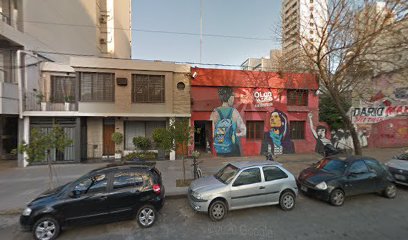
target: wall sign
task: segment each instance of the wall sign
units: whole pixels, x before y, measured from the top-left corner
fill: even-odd
[[[253,93],[255,103],[255,107],[259,108],[260,107],[266,107],[273,106],[273,93],[267,89],[265,90],[258,89]]]

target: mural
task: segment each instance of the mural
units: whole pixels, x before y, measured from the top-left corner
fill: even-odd
[[[238,111],[233,107],[234,101],[234,94],[232,88],[228,87],[222,87],[218,89],[218,94],[221,101],[221,106],[214,109],[210,117],[213,123],[213,137],[214,147],[216,152],[218,156],[241,156],[241,145],[240,138],[246,136],[246,127]]]
[[[197,75],[191,83],[191,123],[196,130],[202,130],[195,133],[194,148],[206,153],[209,151],[216,156],[255,156],[269,152],[276,154],[282,154],[298,152],[313,152],[314,148],[310,143],[313,138],[307,127],[307,115],[308,111],[318,112],[318,97],[311,92],[318,89],[318,82],[316,76],[311,74],[294,74],[282,75],[271,72],[245,71],[237,70],[192,68]],[[292,103],[288,105],[288,89],[298,89],[307,90],[308,102],[307,106],[302,106]],[[296,122],[296,129],[290,129],[291,121]],[[291,135],[296,136],[296,141],[292,141]]]
[[[264,136],[261,148],[261,154],[269,153],[273,153],[275,155],[290,153],[295,153],[294,145],[290,138],[289,125],[286,114],[278,110],[274,110],[274,111],[270,113],[269,118],[265,121],[267,125],[266,126],[267,131],[264,132]]]
[[[309,112],[308,116],[309,120],[310,131],[311,130],[313,135],[316,140],[315,151],[316,152],[324,156],[325,150],[329,148],[332,149],[334,148],[332,141],[330,140],[326,137],[327,129],[325,126],[319,125],[314,130],[313,119],[313,114]],[[334,139],[334,141],[338,142],[338,139]]]

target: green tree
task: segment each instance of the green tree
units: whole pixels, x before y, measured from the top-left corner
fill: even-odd
[[[331,99],[331,97],[325,94],[321,94],[319,98],[319,113],[320,121],[326,122],[332,129],[337,129],[342,128],[344,129],[346,127],[342,118],[341,114],[335,104]],[[343,107],[344,109],[348,109],[351,107],[351,103],[348,101],[342,101]]]
[[[49,169],[49,187],[52,188],[53,181],[53,177],[52,164],[50,157],[50,151],[53,149],[63,152],[65,148],[71,146],[73,142],[66,134],[64,131],[64,129],[57,125],[54,125],[50,132],[46,133],[37,128],[31,128],[30,140],[29,144],[24,142],[19,145],[18,149],[21,154],[26,153],[28,157],[28,163],[47,161]]]
[[[170,128],[170,130],[175,141],[176,145],[175,148],[177,145],[181,147],[183,167],[183,179],[185,182],[186,178],[185,157],[186,148],[192,138],[192,129],[189,123],[189,119],[176,119],[175,121],[171,123]]]

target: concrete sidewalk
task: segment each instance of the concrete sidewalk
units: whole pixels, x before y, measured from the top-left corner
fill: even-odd
[[[48,180],[48,166],[33,166],[26,168],[18,168],[8,164],[1,164],[0,171],[0,214],[15,213],[20,211],[30,201],[49,187]],[[187,187],[176,187],[176,179],[183,179],[182,162],[180,159],[175,161],[157,161],[156,166],[161,172],[167,196],[174,197],[184,196],[187,192]],[[53,185],[60,185],[72,181],[93,169],[105,166],[108,163],[79,164],[64,164],[54,165],[53,168],[56,174],[56,183]],[[318,154],[312,153],[310,154],[300,154],[282,155],[278,156],[276,160],[281,163],[297,177],[300,171],[321,158]],[[203,175],[209,175],[214,173],[226,163],[234,161],[262,160],[266,158],[260,155],[255,157],[211,158],[199,159]],[[385,149],[364,149],[364,155],[370,156],[374,157],[382,162],[386,162],[393,156],[403,152],[407,148],[389,148]],[[191,159],[187,159],[185,164],[186,168],[186,178],[191,179],[192,175]]]

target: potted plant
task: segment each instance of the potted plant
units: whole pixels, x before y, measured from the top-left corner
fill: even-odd
[[[122,152],[120,148],[121,148],[120,144],[122,144],[123,140],[123,134],[119,132],[114,132],[112,135],[112,141],[115,143],[116,147],[115,155],[115,159],[121,159],[122,157]]]
[[[71,107],[71,103],[74,102],[74,96],[65,96],[64,100],[65,102],[64,108],[65,106],[65,111],[70,111]]]
[[[45,96],[41,93],[43,92],[38,92],[36,95],[37,101],[37,105],[38,103],[41,107],[41,111],[46,111],[47,109],[47,104],[45,100]]]

